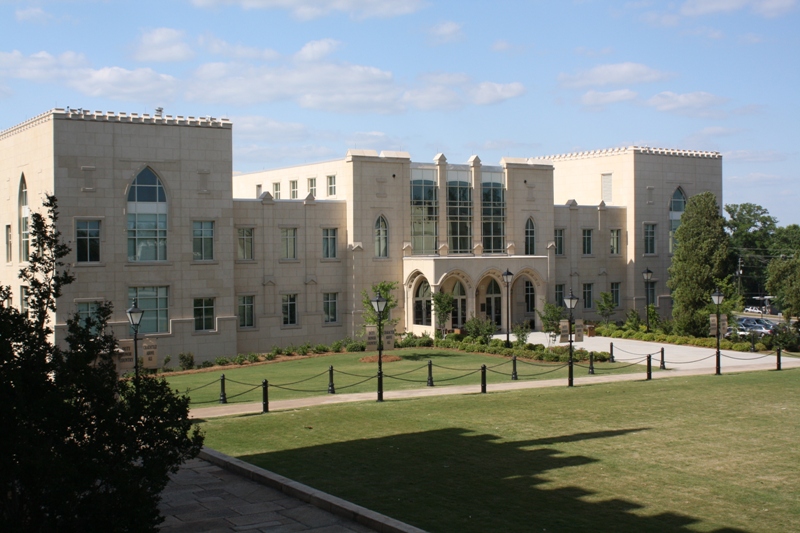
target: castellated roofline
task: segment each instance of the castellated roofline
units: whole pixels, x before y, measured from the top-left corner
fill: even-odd
[[[644,154],[676,156],[719,159],[723,157],[719,152],[676,149],[660,148],[636,146],[630,146],[626,147],[621,147],[589,151],[535,157],[534,159],[553,161],[601,157],[619,155],[628,152],[632,152]]]
[[[0,139],[6,138],[19,132],[52,120],[77,120],[103,122],[130,123],[221,128],[232,128],[232,122],[226,118],[217,118],[209,116],[203,117],[141,114],[137,113],[91,111],[80,109],[72,109],[54,108],[17,125],[0,132]]]

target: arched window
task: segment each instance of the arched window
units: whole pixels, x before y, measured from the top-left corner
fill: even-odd
[[[132,262],[141,261],[165,261],[167,257],[167,223],[168,207],[165,191],[160,180],[150,168],[146,167],[136,177],[130,187],[127,200],[128,260]]]
[[[525,280],[524,288],[525,292],[525,297],[526,313],[534,313],[536,309],[535,308],[535,288],[532,282],[528,280]]]
[[[687,200],[685,195],[680,187],[674,192],[670,201],[669,215],[670,221],[670,253],[674,253],[674,248],[677,242],[674,237],[675,232],[680,224],[680,220],[682,215],[685,210]]]
[[[495,279],[491,279],[487,288],[485,305],[486,309],[486,316],[494,321],[496,326],[500,326],[502,322],[502,294],[498,283]]]
[[[27,188],[26,180],[23,173],[20,181],[18,205],[19,207],[19,214],[20,254],[20,261],[25,262],[29,260],[30,240],[29,229],[29,210]]]
[[[526,222],[525,231],[525,255],[535,255],[535,226],[533,221],[530,217]]]
[[[431,310],[432,306],[431,299],[431,291],[429,283],[426,281],[422,281],[419,285],[415,294],[414,307],[414,324],[431,326]]]
[[[374,229],[375,231],[375,256],[383,258],[388,257],[388,224],[384,216],[381,215],[376,221]]]
[[[466,292],[462,283],[457,281],[453,289],[453,297],[452,326],[454,328],[462,328],[466,320],[467,311],[466,307],[467,305]]]

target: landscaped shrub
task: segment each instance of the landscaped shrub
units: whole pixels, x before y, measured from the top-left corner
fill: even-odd
[[[460,342],[464,340],[465,336],[462,334],[453,332],[446,335],[446,339],[452,341],[456,342]]]
[[[218,366],[225,366],[229,364],[230,364],[230,360],[226,357],[222,356],[224,357],[219,357],[215,359],[214,363]]]
[[[193,369],[195,365],[194,356],[192,352],[181,352],[178,357],[179,361],[179,365],[182,370],[189,370]]]
[[[625,334],[625,331],[620,329],[615,331],[614,331],[611,336],[613,338],[623,338]]]
[[[737,342],[732,345],[732,349],[736,351],[743,352],[747,352],[750,350],[751,344],[747,342]]]
[[[284,354],[288,356],[291,356],[296,354],[297,353],[297,349],[294,345],[290,345],[285,348],[284,350]]]
[[[204,361],[198,366],[201,368],[209,368],[215,366],[215,363],[211,361]]]
[[[366,347],[365,342],[361,341],[353,341],[348,343],[346,347],[346,352],[360,352],[365,351]]]
[[[756,351],[766,351],[767,349],[765,345],[761,342],[757,342],[755,346],[756,346]]]
[[[253,363],[259,362],[260,358],[258,354],[251,352],[247,355],[247,358],[248,362]]]
[[[467,335],[469,336],[465,336],[462,340],[462,342],[468,344],[472,344],[475,342],[475,338],[474,337]]]
[[[302,356],[306,355],[311,351],[311,347],[310,343],[306,342],[297,348],[297,353]]]
[[[328,353],[329,349],[326,345],[322,344],[317,344],[314,348],[314,352],[318,354],[324,353]]]
[[[271,361],[275,359],[276,358],[276,354],[274,352],[270,352],[266,354],[265,353],[265,358],[267,361]]]
[[[417,338],[416,346],[421,347],[432,347],[434,343],[434,341],[427,333],[423,333],[423,334],[418,340]]]
[[[495,333],[497,328],[494,322],[491,318],[481,318],[473,316],[465,322],[464,329],[468,335],[477,339],[479,338],[484,340],[483,344],[486,344],[494,333]]]
[[[491,347],[502,347],[505,345],[505,341],[501,339],[491,339],[488,344]]]
[[[330,351],[336,353],[337,353],[341,352],[343,344],[342,341],[338,340],[333,342],[330,346]]]
[[[233,358],[232,362],[237,365],[244,365],[247,361],[246,356],[243,354],[236,354],[238,355],[234,358]]]

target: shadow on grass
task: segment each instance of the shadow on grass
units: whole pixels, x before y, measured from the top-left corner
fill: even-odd
[[[443,358],[464,357],[464,352],[455,351],[451,352],[441,351],[437,351],[432,353],[425,353],[425,352],[409,354],[398,354],[387,352],[390,355],[397,355],[407,361],[423,361],[427,362],[429,359],[434,361]]]
[[[546,474],[553,470],[587,465],[598,461],[585,455],[566,456],[548,445],[617,437],[650,428],[637,428],[565,435],[527,441],[505,442],[492,435],[475,435],[464,429],[452,428],[372,439],[364,439],[240,457],[244,460],[431,532],[451,531],[468,532],[591,531],[639,532],[643,531],[684,532],[702,520],[676,512],[666,512],[650,517],[634,513],[643,507],[635,502],[612,498],[600,500],[591,491],[577,486],[549,488]],[[732,533],[744,530],[724,528],[713,531]]]

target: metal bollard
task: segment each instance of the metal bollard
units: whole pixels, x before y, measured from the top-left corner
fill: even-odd
[[[652,356],[648,354],[647,357],[647,375],[646,379],[651,381],[652,377]]]
[[[511,379],[514,380],[518,380],[517,367],[517,357],[513,355],[512,360],[512,372]]]
[[[427,386],[429,387],[433,387],[434,385],[432,370],[432,360],[428,360],[428,369]]]
[[[268,387],[268,382],[265,378],[262,382],[262,413],[268,413],[269,411]]]
[[[610,356],[609,360],[611,363],[615,363],[614,354],[614,346],[612,341],[610,344]]]
[[[660,370],[666,370],[665,361],[665,350],[662,346],[661,351]]]
[[[225,390],[225,376],[226,375],[222,374],[220,380],[220,392],[219,403],[222,404],[227,404],[227,398]]]
[[[330,365],[329,368],[329,378],[328,393],[331,394],[335,394],[334,377],[334,370],[332,365]]]
[[[780,371],[781,369],[781,349],[782,348],[778,347],[777,352],[777,365],[776,370]]]
[[[590,351],[589,356],[589,372],[587,372],[591,375],[595,375],[594,362],[594,353]]]
[[[486,393],[486,366],[485,364],[481,366],[481,393]]]

